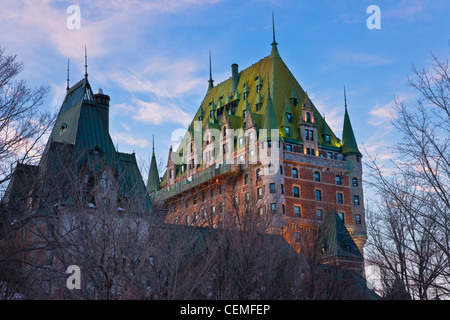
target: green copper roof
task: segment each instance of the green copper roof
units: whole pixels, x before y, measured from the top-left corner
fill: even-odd
[[[347,108],[346,106],[345,108],[345,112],[343,129],[342,144],[342,154],[347,155],[357,155],[362,156],[362,155],[359,150],[357,144],[352,127],[348,113]]]
[[[333,212],[329,212],[326,216],[320,228],[320,230],[317,245],[317,253],[322,260],[326,260],[336,258],[341,258],[362,259],[362,255],[352,238],[345,225],[337,213]]]

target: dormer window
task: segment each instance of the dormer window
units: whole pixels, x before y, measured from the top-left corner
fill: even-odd
[[[292,123],[293,121],[293,117],[292,113],[286,113],[286,117],[289,123]]]
[[[298,99],[294,97],[293,99],[292,97],[292,103],[294,107],[298,105]]]
[[[324,135],[325,144],[331,144],[331,142],[330,135]]]
[[[306,122],[309,122],[310,124],[311,120],[311,116],[309,112],[307,113],[306,114]]]
[[[262,104],[263,103],[256,103],[255,107],[256,111],[257,111],[261,110]]]
[[[260,84],[258,85],[257,85],[256,89],[257,91],[255,92],[259,93],[261,91],[262,85]]]
[[[244,92],[243,95],[243,100],[246,101],[248,96],[248,92]]]
[[[290,127],[285,127],[285,135],[288,137],[290,137],[291,133],[290,135]]]

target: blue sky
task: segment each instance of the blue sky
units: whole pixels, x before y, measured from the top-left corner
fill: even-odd
[[[390,150],[396,138],[394,130],[389,121],[393,101],[396,96],[412,104],[416,96],[413,90],[404,86],[413,64],[419,67],[430,67],[431,52],[441,58],[449,57],[450,23],[450,2],[446,0],[370,0],[266,1],[174,0],[138,1],[100,0],[96,1],[0,0],[0,44],[8,54],[16,54],[18,60],[23,61],[25,69],[21,76],[27,80],[30,86],[49,85],[51,90],[44,107],[56,113],[63,101],[66,84],[67,59],[70,58],[70,77],[72,86],[84,76],[84,44],[88,47],[89,80],[95,92],[100,87],[111,97],[110,120],[110,131],[114,141],[122,152],[135,152],[139,160],[150,161],[153,134],[158,160],[166,162],[169,146],[177,143],[170,140],[173,131],[187,126],[206,93],[209,75],[208,54],[212,52],[213,79],[217,85],[231,76],[231,63],[238,63],[241,70],[270,54],[272,38],[272,11],[275,15],[276,36],[280,55],[337,135],[341,137],[344,109],[343,86],[346,86],[349,111],[358,144],[372,154],[377,153],[382,160],[387,160],[393,155]],[[366,11],[370,5],[378,5],[381,11],[381,29],[370,30],[365,23],[370,16]],[[80,7],[81,22],[80,29],[69,30],[66,23],[71,14],[66,12],[70,4]],[[145,180],[148,172],[142,172]]]

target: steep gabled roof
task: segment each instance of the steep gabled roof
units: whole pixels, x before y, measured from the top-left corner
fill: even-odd
[[[319,258],[324,261],[342,258],[353,260],[362,260],[363,258],[361,253],[353,240],[344,223],[337,213],[333,212],[329,212],[326,216],[321,226],[317,244]]]

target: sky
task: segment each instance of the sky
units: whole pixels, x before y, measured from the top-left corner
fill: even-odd
[[[393,157],[392,148],[398,137],[390,121],[393,102],[396,97],[412,104],[417,97],[414,91],[405,85],[413,66],[430,68],[432,54],[447,60],[450,52],[450,0],[329,0],[305,1],[259,0],[237,1],[215,0],[157,0],[153,1],[131,0],[63,1],[41,0],[0,0],[0,46],[25,64],[21,76],[31,87],[50,86],[50,92],[42,108],[55,112],[59,110],[65,95],[68,58],[70,62],[70,85],[74,84],[84,77],[84,51],[87,46],[89,81],[95,93],[99,87],[110,96],[110,131],[113,141],[121,152],[135,152],[139,162],[149,164],[154,136],[157,160],[165,166],[170,145],[178,145],[172,133],[186,128],[206,94],[209,76],[209,51],[212,56],[212,72],[215,85],[231,77],[231,65],[236,62],[242,71],[270,54],[272,39],[272,11],[275,17],[276,40],[281,57],[338,137],[342,135],[344,112],[343,88],[346,87],[348,109],[357,141],[363,155],[376,155],[383,161]],[[368,9],[372,4],[379,8],[379,15]],[[146,181],[148,168],[143,164],[142,176]]]

